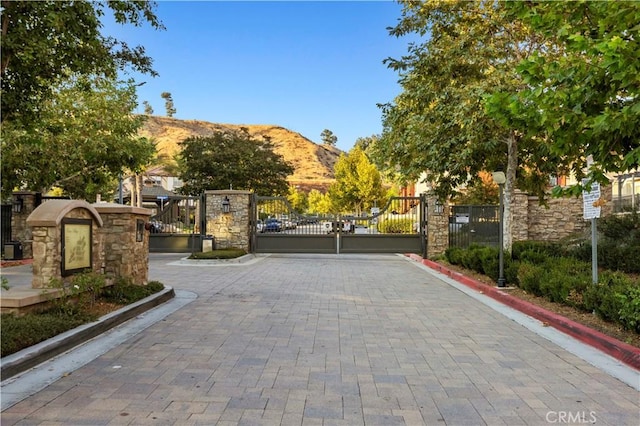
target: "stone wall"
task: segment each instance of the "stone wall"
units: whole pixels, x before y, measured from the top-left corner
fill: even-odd
[[[103,249],[99,256],[102,266],[102,272],[109,276],[124,277],[139,285],[147,283],[148,277],[149,243],[149,232],[144,227],[149,221],[151,211],[147,209],[109,203],[97,203],[92,205],[100,215],[103,221],[103,226],[100,233]],[[141,220],[142,232],[138,233],[138,224]]]
[[[590,221],[583,219],[583,201],[582,196],[575,198],[549,198],[546,205],[540,205],[538,197],[528,195],[518,190],[515,195],[512,210],[513,241],[536,240],[557,241],[570,236],[586,232],[590,229]],[[612,189],[610,185],[602,188],[601,197],[608,201],[602,208],[601,214],[602,218],[613,213],[611,200],[612,194]]]
[[[247,191],[225,190],[212,190],[205,191],[206,215],[206,234],[211,234],[215,238],[215,249],[234,248],[244,249],[249,252],[250,246],[250,213],[252,192]],[[230,211],[227,213],[222,212],[222,204],[225,197],[229,200]]]

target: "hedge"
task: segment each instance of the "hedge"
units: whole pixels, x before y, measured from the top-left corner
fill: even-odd
[[[623,328],[640,333],[640,279],[635,279],[621,272],[609,271],[602,271],[599,276],[599,283],[595,285],[592,282],[590,262],[584,262],[572,257],[561,257],[561,253],[565,252],[561,245],[531,242],[513,244],[513,250],[517,255],[517,260],[513,260],[509,252],[505,252],[504,261],[504,276],[507,283],[518,286],[528,293],[589,312],[594,312],[605,320],[620,324]],[[450,264],[459,265],[490,277],[497,282],[499,265],[499,249],[494,247],[471,246],[467,249],[457,248],[450,248],[445,251],[445,257]]]

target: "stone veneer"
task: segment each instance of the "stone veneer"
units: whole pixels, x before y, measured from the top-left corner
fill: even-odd
[[[590,221],[583,219],[583,203],[582,196],[569,198],[549,198],[547,202],[548,206],[540,205],[538,197],[529,195],[517,190],[512,205],[512,229],[513,241],[535,240],[552,241],[557,241],[575,234],[586,232],[590,229]],[[602,207],[601,216],[603,217],[612,214],[612,185],[602,187],[601,197],[605,200],[610,200]]]
[[[32,230],[33,262],[32,288],[46,288],[52,279],[62,279],[61,265],[62,261],[62,220],[66,218],[92,219],[92,270],[113,277],[123,277],[139,285],[146,284],[148,277],[149,233],[145,228],[151,214],[151,210],[117,204],[99,203],[91,205],[84,201],[76,200],[51,200],[42,204],[32,212],[26,223]],[[136,234],[138,221],[142,222],[142,241],[137,241]]]
[[[100,231],[103,249],[100,255],[103,273],[108,276],[119,277],[124,277],[139,285],[147,283],[148,277],[149,243],[149,233],[145,228],[142,233],[142,241],[137,241],[137,224],[139,220],[147,225],[151,214],[151,210],[112,203],[96,203],[92,205],[99,214],[103,221],[103,225]]]
[[[209,190],[205,192],[206,214],[206,234],[210,234],[215,237],[215,249],[236,248],[250,251],[250,213],[252,192],[248,191],[230,190]],[[222,202],[226,196],[229,200],[230,208],[230,213],[222,213]]]
[[[92,248],[93,252],[92,263],[92,270],[97,271],[101,270],[102,261],[99,255],[102,251],[102,237],[99,231],[103,224],[99,214],[91,205],[84,201],[74,200],[51,200],[38,206],[27,219],[26,224],[32,229],[33,269],[32,288],[46,288],[52,279],[61,279],[62,248],[61,233],[62,218],[92,219]]]
[[[436,208],[437,197],[431,194],[427,194],[426,198],[427,208],[427,258],[433,258],[444,253],[449,244],[449,205],[445,204],[441,206],[442,211],[437,213]]]
[[[17,213],[12,213],[11,218],[11,229],[12,233],[11,238],[12,241],[18,241],[22,243],[22,250],[23,258],[33,258],[32,243],[32,230],[26,223],[28,216],[36,209],[36,192],[20,191],[12,194],[13,200],[21,199],[23,203],[21,212]]]

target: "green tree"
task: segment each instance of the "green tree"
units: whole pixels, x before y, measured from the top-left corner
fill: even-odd
[[[306,212],[309,206],[309,202],[307,194],[304,192],[293,186],[290,186],[287,195],[287,199],[294,210],[299,213],[303,213]]]
[[[484,175],[481,178],[470,183],[464,190],[453,197],[452,201],[457,204],[462,205],[495,205],[499,203],[499,189],[490,176]]]
[[[138,1],[99,2],[83,1],[3,1],[1,5],[2,37],[1,41],[1,122],[14,121],[13,127],[37,127],[40,105],[48,100],[53,92],[69,74],[80,75],[99,75],[115,79],[118,70],[130,67],[139,72],[156,75],[151,66],[152,62],[141,46],[132,47],[112,37],[100,35],[101,19],[109,9],[117,23],[140,26],[146,22],[156,29],[165,28],[154,13],[155,3]]]
[[[316,189],[312,189],[308,195],[308,212],[312,214],[327,214],[333,211],[331,201],[328,196],[328,194],[324,194]]]
[[[347,154],[341,154],[334,167],[335,182],[329,187],[328,195],[336,209],[343,212],[353,212],[359,215],[364,211],[369,210],[375,203],[379,203],[384,197],[384,191],[380,174],[376,167],[368,159],[361,148],[356,146]]]
[[[178,176],[184,183],[181,192],[192,195],[197,195],[208,189],[225,189],[231,186],[235,189],[250,190],[259,195],[283,195],[287,194],[289,186],[286,179],[294,170],[290,164],[284,161],[283,157],[274,152],[272,143],[268,140],[256,140],[244,129],[237,132],[225,133],[219,132],[207,137],[190,137],[179,143],[181,150],[176,157]]]
[[[331,130],[325,129],[321,132],[321,139],[324,145],[333,146],[335,146],[338,139],[337,136],[335,136]]]
[[[592,178],[603,183],[609,183],[604,173],[630,170],[640,167],[640,31],[640,2],[539,2],[507,2],[506,19],[519,20],[530,29],[532,36],[547,40],[556,49],[539,49],[522,61],[516,69],[526,85],[521,91],[503,90],[491,97],[487,107],[491,114],[522,133],[529,133],[543,141],[554,155],[561,158],[565,169],[571,169],[580,183],[589,155],[595,160],[589,174]],[[580,185],[564,189],[556,188],[556,195],[570,194],[577,195],[583,190]]]
[[[152,107],[148,101],[143,101],[144,109],[144,114],[147,115],[153,115],[154,113],[154,111]]]
[[[161,92],[161,97],[165,100],[165,104],[166,114],[169,117],[173,117],[176,112],[176,110],[174,106],[174,104],[171,93],[167,92],[163,92],[162,94]]]
[[[94,76],[75,75],[69,77],[51,93],[51,97],[40,104],[40,118],[38,127],[26,130],[12,120],[2,124],[2,190],[8,193],[17,187],[46,192],[53,187],[60,187],[64,193],[73,197],[94,200],[97,193],[106,195],[113,191],[115,181],[120,173],[126,170],[136,172],[149,162],[155,153],[155,147],[150,141],[136,136],[145,117],[131,114],[137,103],[134,82],[117,82],[112,79]]]
[[[533,51],[546,48],[544,40],[536,40],[518,20],[507,19],[503,3],[435,0],[426,2],[403,1],[402,17],[390,33],[396,36],[414,34],[424,37],[409,46],[407,55],[398,60],[388,59],[386,64],[399,72],[402,91],[391,104],[383,105],[383,132],[381,140],[375,146],[376,163],[386,164],[385,169],[397,174],[401,183],[418,180],[423,171],[441,199],[449,197],[470,180],[477,181],[482,171],[505,170],[507,177],[505,204],[505,229],[506,245],[510,246],[510,213],[511,197],[516,185],[544,197],[548,175],[557,172],[557,158],[547,150],[543,142],[519,131],[490,116],[485,110],[485,98],[499,91],[515,93],[524,88],[524,83],[515,70],[516,66]]]

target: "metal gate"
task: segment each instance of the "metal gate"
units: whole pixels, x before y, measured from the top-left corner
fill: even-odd
[[[272,197],[254,196],[251,222],[252,238],[252,251],[259,253],[413,253],[426,254],[425,230],[426,226],[425,204],[423,197],[392,197],[384,208],[373,208],[369,211],[358,215],[336,214],[315,215],[296,212],[284,197]]]
[[[206,227],[203,197],[185,196],[170,196],[158,200],[158,212],[150,218],[150,229],[149,248],[150,252],[192,253],[202,251],[202,241],[206,238],[204,231]]]
[[[494,205],[466,205],[464,206],[451,206],[449,221],[449,247],[455,247],[466,248],[473,244],[492,246],[499,246],[499,207]]]
[[[12,204],[1,204],[1,228],[0,232],[1,246],[2,255],[4,255],[4,249],[5,245],[11,241],[12,235],[12,228],[11,224],[12,220]]]

